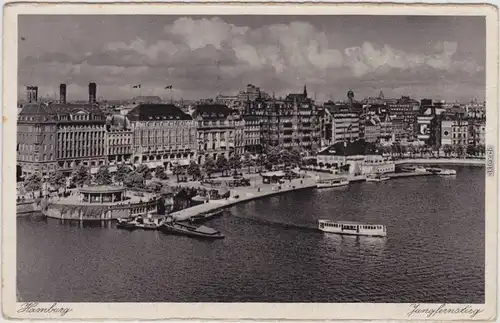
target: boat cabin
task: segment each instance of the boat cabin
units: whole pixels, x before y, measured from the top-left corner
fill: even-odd
[[[319,228],[321,231],[341,234],[354,235],[379,236],[386,236],[386,229],[384,225],[378,225],[364,224],[352,222],[338,222],[327,220],[319,220]]]

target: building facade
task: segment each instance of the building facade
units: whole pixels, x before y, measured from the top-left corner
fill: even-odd
[[[366,142],[370,142],[374,143],[379,141],[382,137],[386,138],[388,137],[392,137],[393,133],[394,133],[391,120],[388,114],[381,116],[377,115],[371,116],[365,121],[365,131],[364,138]]]
[[[191,160],[195,160],[196,156],[197,143],[196,138],[196,124],[190,115],[186,114],[179,108],[171,104],[140,104],[131,110],[126,116],[130,122],[133,135],[132,146],[132,160],[135,165],[145,164],[150,167],[165,166],[168,172],[174,165],[188,165]]]
[[[468,137],[468,144],[470,145],[477,146],[482,145],[483,147],[486,143],[486,120],[484,119],[469,119],[468,124],[469,128]]]
[[[325,165],[341,172],[343,171],[350,175],[358,176],[361,175],[375,174],[390,173],[395,171],[395,163],[389,158],[377,153],[371,152],[364,153],[364,148],[359,145],[345,142],[339,142],[320,151],[316,157],[318,165]]]
[[[261,136],[261,131],[260,118],[256,115],[243,115],[244,125],[244,143],[245,151],[249,152],[253,154],[262,153]]]
[[[261,142],[265,151],[275,148],[289,150],[295,148],[309,152],[320,148],[321,142],[321,128],[320,117],[318,109],[312,100],[307,98],[307,93],[305,90],[303,94],[290,94],[284,99],[275,99],[264,102],[261,123]]]
[[[360,118],[358,113],[350,112],[340,112],[332,114],[332,144],[342,141],[354,141],[360,138]]]
[[[66,85],[61,83],[59,103],[44,103],[38,102],[38,87],[34,86],[27,87],[27,93],[30,103],[24,105],[18,116],[18,133],[17,137],[18,143],[18,163],[24,175],[35,172],[45,175],[55,171],[61,171],[67,174],[71,173],[75,167],[80,165],[89,166],[91,171],[96,171],[98,166],[106,164],[107,145],[106,138],[106,118],[96,103],[97,84],[89,83],[89,103],[66,104]]]
[[[486,125],[485,120],[468,118],[464,119],[460,117],[448,116],[443,116],[441,123],[441,146],[447,145],[454,146],[466,146],[470,145],[474,146],[485,145],[485,140],[486,136],[485,133]]]
[[[419,102],[407,96],[403,96],[394,102],[388,103],[388,108],[391,115],[393,117],[400,119],[409,125],[413,125],[415,121],[417,114],[418,116],[420,106]]]
[[[24,107],[18,118],[18,162],[23,169],[23,173],[31,173],[35,171],[45,174],[58,170],[68,173],[72,172],[75,167],[80,165],[95,167],[106,164],[105,116],[96,105],[86,104],[62,104],[56,103],[50,104],[40,103],[33,103]]]
[[[131,163],[133,132],[129,121],[126,116],[125,116],[119,114],[108,116],[106,120],[106,147],[107,161],[109,165],[114,165],[122,163]]]
[[[99,166],[106,164],[106,129],[105,125],[106,117],[96,105],[90,104],[54,104],[52,107],[57,114],[58,123],[57,132],[57,161],[60,169],[70,172],[77,166],[81,165],[88,166],[95,169]]]
[[[486,102],[480,102],[476,100],[465,104],[465,109],[469,118],[480,119],[485,119],[486,117]]]
[[[52,113],[50,109],[46,104],[36,103],[26,103],[23,107],[18,115],[17,126],[17,164],[21,169],[22,177],[36,172],[45,175],[58,169],[57,162],[57,116]]]
[[[416,129],[417,129],[416,136],[417,140],[429,146],[433,146],[441,144],[441,124],[437,115],[433,114],[428,115],[421,115],[417,116]]]
[[[234,155],[242,155],[245,148],[245,122],[237,111],[229,108],[225,105],[219,104],[201,104],[196,106],[193,115],[197,127],[198,163],[203,164],[207,158],[212,157],[215,161],[219,156],[223,156],[227,159]]]

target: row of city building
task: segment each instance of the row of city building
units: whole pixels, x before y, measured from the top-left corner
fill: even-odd
[[[254,87],[240,95],[238,108],[230,107],[219,100],[201,102],[187,106],[163,102],[159,100],[133,104],[122,110],[105,108],[96,101],[97,84],[89,83],[89,99],[87,103],[67,103],[67,85],[61,84],[59,102],[39,102],[37,86],[27,86],[27,103],[23,104],[18,114],[17,161],[24,175],[35,172],[47,174],[56,170],[71,172],[77,165],[86,165],[95,170],[101,165],[114,166],[119,163],[146,164],[152,167],[163,165],[168,169],[176,165],[186,165],[193,161],[202,164],[209,157],[241,155],[246,151],[256,154],[265,152],[274,147],[281,149],[297,148],[302,151],[312,153],[341,141],[354,141],[361,139],[370,142],[390,145],[394,142],[417,142],[431,146],[448,145],[485,144],[485,115],[479,104],[470,109],[458,106],[446,107],[438,103],[427,100],[418,101],[405,97],[398,99],[384,99],[382,92],[378,98],[369,98],[359,102],[354,99],[354,91],[348,91],[347,100],[343,102],[328,102],[321,106],[309,97],[305,85],[302,93],[290,94],[283,98],[275,98]]]

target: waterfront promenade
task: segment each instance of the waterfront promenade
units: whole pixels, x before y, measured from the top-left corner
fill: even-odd
[[[304,177],[306,178],[294,179],[283,184],[266,184],[260,183],[245,187],[230,188],[230,198],[219,200],[211,200],[205,203],[178,211],[171,214],[176,221],[184,221],[195,215],[213,211],[231,206],[240,203],[260,198],[302,189],[312,188],[316,186],[316,182],[314,178],[308,177]]]
[[[239,187],[230,189],[230,198],[219,200],[211,200],[205,203],[178,211],[171,214],[176,221],[183,221],[187,220],[191,217],[203,213],[210,212],[237,204],[255,199],[297,190],[316,187],[316,182],[317,178],[327,179],[338,177],[345,177],[352,182],[357,181],[364,181],[366,177],[362,176],[356,177],[335,175],[322,172],[307,171],[300,174],[305,178],[295,179],[281,185],[281,189],[277,190],[278,185],[265,184],[261,183],[255,183],[260,179],[260,175],[256,174],[249,176],[253,184],[249,187]],[[486,160],[476,159],[452,159],[448,158],[434,159],[428,159],[422,158],[420,159],[407,159],[394,161],[396,165],[407,164],[428,164],[451,165],[461,165],[484,166]],[[386,174],[391,178],[401,178],[436,175],[430,172],[406,172],[404,173],[398,173]],[[200,187],[199,182],[186,182],[181,186]]]

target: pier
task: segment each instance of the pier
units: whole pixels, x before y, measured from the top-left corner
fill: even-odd
[[[394,178],[403,178],[412,177],[425,176],[436,175],[436,174],[429,172],[401,172],[403,173],[398,173],[386,174],[389,178],[393,179]]]
[[[178,211],[171,213],[174,219],[178,221],[183,221],[187,220],[191,217],[206,212],[210,212],[252,200],[284,193],[294,191],[316,187],[316,181],[312,178],[307,177],[302,179],[294,179],[281,185],[261,184],[249,187],[243,187],[235,188],[230,190],[231,194],[229,198],[218,200],[211,200],[205,203]]]
[[[413,159],[402,159],[394,161],[395,165],[410,164],[416,164],[439,165],[457,165],[478,166],[485,166],[487,160],[483,159],[474,159],[470,158],[466,159],[462,158],[417,158]]]

